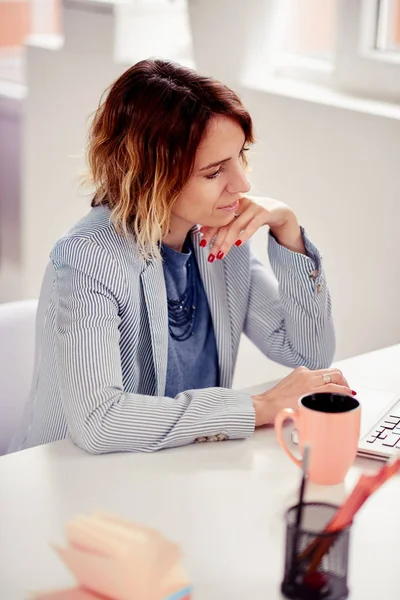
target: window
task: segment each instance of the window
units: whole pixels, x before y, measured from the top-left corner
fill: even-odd
[[[324,0],[323,2],[316,0],[291,0],[290,5],[288,5],[284,17],[284,26],[282,40],[282,52],[287,56],[301,56],[317,60],[332,60],[334,52],[335,18],[336,0]]]
[[[0,80],[20,83],[24,82],[23,51],[25,38],[31,34],[47,34],[58,33],[60,28],[59,21],[59,8],[60,0],[0,0]]]
[[[400,52],[400,0],[380,0],[378,3],[378,10],[376,36],[376,41],[375,46],[377,50],[384,52]]]
[[[14,48],[23,45],[25,37],[31,33],[38,34],[57,33],[59,29],[59,0],[0,0],[0,48]]]
[[[276,74],[304,80],[319,81],[361,95],[396,101],[400,101],[400,0],[310,0],[291,0],[287,5],[276,66]]]

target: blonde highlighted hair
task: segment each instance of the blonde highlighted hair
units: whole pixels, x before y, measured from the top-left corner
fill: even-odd
[[[118,231],[124,235],[134,235],[144,258],[159,256],[159,242],[168,231],[173,205],[192,173],[196,152],[210,120],[217,115],[224,115],[233,119],[242,127],[247,145],[253,142],[253,130],[251,118],[237,95],[229,88],[217,80],[202,75],[193,70],[162,60],[144,60],[131,67],[116,80],[107,91],[97,110],[90,131],[88,148],[89,178],[95,190],[92,206],[105,204],[110,207],[113,220]]]

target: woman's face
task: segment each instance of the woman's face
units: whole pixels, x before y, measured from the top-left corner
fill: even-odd
[[[229,224],[233,219],[238,206],[238,201],[243,194],[249,191],[250,185],[246,177],[241,157],[244,151],[245,136],[241,127],[234,121],[224,116],[220,116],[213,119],[209,125],[205,136],[200,144],[196,154],[193,173],[181,193],[172,210],[171,231],[176,226],[181,227],[187,225],[188,230],[195,224],[213,227],[219,227]]]

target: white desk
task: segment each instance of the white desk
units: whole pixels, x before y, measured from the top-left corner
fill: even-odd
[[[67,441],[25,451],[0,458],[0,600],[20,600],[29,597],[29,592],[66,587],[73,583],[67,571],[50,547],[50,543],[64,543],[63,526],[70,517],[79,512],[87,513],[99,508],[158,528],[166,535],[181,544],[185,553],[185,562],[194,581],[194,600],[277,600],[281,598],[279,587],[283,570],[284,532],[283,511],[296,501],[300,472],[282,452],[271,429],[262,429],[247,441],[204,444],[148,455],[119,454],[99,456],[86,455]],[[398,568],[400,563],[399,529],[400,478],[396,477],[372,498],[357,516],[352,533],[350,572],[351,600],[363,600],[379,597],[394,600],[399,596]],[[353,386],[359,385],[400,392],[400,345],[339,363]],[[307,498],[340,502],[353,486],[361,470],[372,471],[378,469],[379,463],[358,459],[343,485],[332,487],[308,486]]]

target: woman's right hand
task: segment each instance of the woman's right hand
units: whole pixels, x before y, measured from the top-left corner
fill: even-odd
[[[310,394],[320,392],[337,393],[352,396],[357,394],[350,387],[347,381],[339,369],[310,370],[305,367],[299,367],[272,388],[264,393],[252,396],[252,399],[256,417],[255,423],[256,427],[269,424],[273,424],[275,417],[282,408],[288,408],[297,409],[299,397],[306,394]]]

